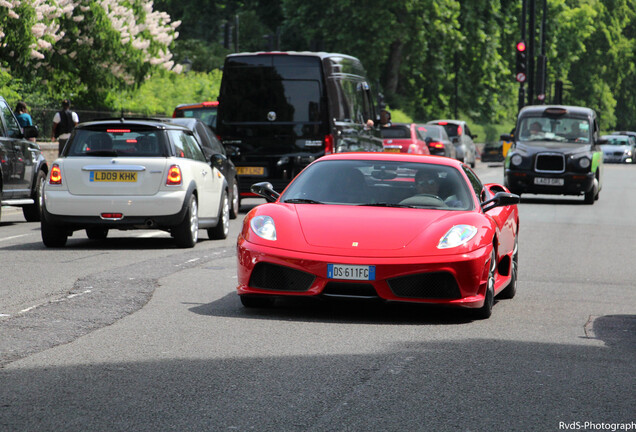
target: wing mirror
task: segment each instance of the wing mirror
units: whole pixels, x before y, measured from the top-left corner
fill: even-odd
[[[258,182],[260,183],[253,184],[250,189],[252,192],[265,199],[269,202],[275,202],[278,198],[281,195],[273,189],[273,185],[268,182]]]
[[[216,153],[218,154],[214,154],[210,157],[211,165],[211,166],[220,170],[222,170],[224,166],[225,166],[227,162],[227,158],[225,155]]]
[[[497,192],[491,200],[484,201],[481,205],[483,211],[486,212],[492,209],[497,207],[517,204],[521,201],[519,195],[514,194],[506,192]]]

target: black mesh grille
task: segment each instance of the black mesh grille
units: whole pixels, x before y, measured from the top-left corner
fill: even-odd
[[[536,160],[536,171],[560,172],[564,172],[565,168],[565,160],[563,155],[539,154]]]
[[[377,293],[372,285],[368,284],[332,282],[330,282],[325,287],[322,295],[340,296],[363,297],[377,297]]]
[[[434,273],[424,273],[406,276],[390,279],[388,281],[389,286],[394,294],[399,297],[418,298],[453,299],[460,298],[459,288],[453,275],[447,272],[438,272]]]
[[[249,285],[255,288],[285,291],[307,291],[311,286],[315,279],[314,275],[294,269],[274,264],[261,262],[256,264],[250,278]]]

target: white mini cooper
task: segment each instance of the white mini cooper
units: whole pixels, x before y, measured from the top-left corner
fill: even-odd
[[[105,239],[110,229],[128,230],[133,229],[158,229],[170,232],[179,247],[193,247],[197,242],[199,228],[206,228],[210,239],[226,239],[229,229],[228,183],[218,168],[223,162],[224,155],[214,155],[207,161],[193,133],[182,126],[152,120],[114,119],[83,123],[77,126],[58,159],[52,164],[42,195],[41,233],[43,242],[47,247],[62,247],[73,232],[84,228],[89,239]]]

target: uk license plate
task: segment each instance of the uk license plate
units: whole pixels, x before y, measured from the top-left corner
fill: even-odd
[[[401,147],[384,147],[384,152],[388,152],[399,153],[401,152]]]
[[[239,167],[236,167],[237,173],[239,175],[257,176],[261,176],[265,175],[265,168],[263,167],[256,167],[243,166]]]
[[[562,178],[553,178],[535,177],[534,180],[534,184],[538,185],[559,186],[563,186],[564,184],[564,179]]]
[[[327,277],[330,279],[361,280],[375,280],[375,266],[344,265],[340,264],[328,264],[328,273]]]
[[[137,182],[138,176],[138,172],[128,171],[90,171],[90,182]]]

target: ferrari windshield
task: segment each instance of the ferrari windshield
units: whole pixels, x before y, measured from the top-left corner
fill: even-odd
[[[591,143],[591,135],[590,124],[587,119],[578,117],[561,117],[527,116],[520,120],[518,135],[519,141],[553,141],[569,143]]]
[[[458,170],[450,166],[415,162],[364,160],[330,160],[315,163],[303,171],[290,185],[280,198],[280,202],[298,204],[327,204],[439,209],[450,210],[472,210],[473,203],[468,185]]]

